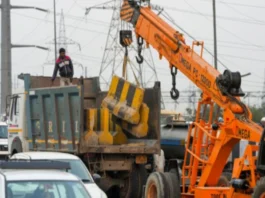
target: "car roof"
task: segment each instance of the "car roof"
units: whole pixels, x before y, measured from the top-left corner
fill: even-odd
[[[5,177],[7,181],[17,181],[44,180],[57,180],[75,181],[79,181],[78,177],[68,172],[61,171],[55,170],[11,170],[6,169],[0,171],[0,175],[2,173]]]
[[[42,152],[37,151],[33,152],[27,152],[17,153],[12,156],[11,159],[22,159],[20,158],[27,159],[39,160],[46,159],[65,159],[74,160],[78,160],[80,159],[76,156],[71,154],[58,152]]]

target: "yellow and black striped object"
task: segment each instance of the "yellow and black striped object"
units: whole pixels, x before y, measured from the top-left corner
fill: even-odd
[[[148,106],[144,103],[141,105],[140,112],[140,120],[139,124],[135,125],[129,123],[125,121],[123,121],[119,122],[118,120],[114,118],[113,121],[117,123],[117,124],[121,126],[121,128],[125,130],[134,136],[138,138],[141,138],[146,136],[148,132],[149,129],[148,124],[149,114],[149,110]]]
[[[120,128],[114,124],[111,120],[111,115],[108,109],[107,108],[93,109],[95,108],[91,109],[87,109],[87,120],[86,125],[89,130],[88,134],[84,137],[86,137],[86,141],[90,141],[87,139],[92,138],[94,138],[92,143],[95,143],[94,142],[96,138],[94,135],[94,132],[98,137],[98,144],[103,145],[123,144],[127,142],[127,138]],[[89,135],[93,133],[90,131],[94,131],[93,136]]]
[[[109,91],[107,97],[104,98],[102,102],[102,107],[104,108],[108,108],[112,114],[113,114],[119,118],[128,122],[132,124],[138,124],[140,120],[140,115],[139,111],[141,106],[143,102],[144,94],[144,89],[130,83],[122,78],[116,77],[118,76],[113,76]]]
[[[97,108],[92,108],[87,110],[87,121],[86,125],[88,129],[98,132],[96,131],[109,131],[109,111],[107,108],[103,108],[95,109]]]
[[[131,6],[127,0],[124,0],[121,8],[120,15],[120,19],[127,22],[131,22],[134,12],[134,8],[132,7]]]

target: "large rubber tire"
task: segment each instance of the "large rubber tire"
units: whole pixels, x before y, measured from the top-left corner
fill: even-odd
[[[261,177],[263,178],[260,178],[259,182],[258,180],[256,186],[252,195],[253,198],[265,198],[265,177]]]
[[[145,198],[170,198],[169,195],[169,187],[166,176],[165,177],[164,173],[158,172],[152,172],[154,173],[150,174],[147,180],[147,181],[145,189]]]
[[[125,179],[125,183],[124,187],[120,189],[120,197],[123,198],[141,198],[142,196],[142,191],[143,185],[145,185],[147,178],[147,173],[144,166],[142,165],[134,165],[132,171],[129,175],[129,177]]]
[[[232,173],[230,172],[223,172],[222,175],[223,176],[227,178],[229,182],[230,180],[231,182],[232,177]]]
[[[180,183],[176,176],[176,174],[167,172],[165,174],[164,172],[169,189],[169,198],[180,198],[181,196],[180,187]]]
[[[226,187],[230,186],[230,184],[228,178],[226,176],[222,175],[219,179],[217,185],[219,187]]]

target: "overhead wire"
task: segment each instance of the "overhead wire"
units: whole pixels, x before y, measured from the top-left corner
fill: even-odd
[[[224,3],[232,5],[240,6],[250,8],[265,9],[265,6],[259,5],[244,4],[240,3],[229,2],[223,1],[218,1],[215,3]],[[205,1],[212,2],[212,0],[202,0],[200,1]]]
[[[217,25],[217,27],[228,33],[232,35],[239,40],[240,40],[248,44],[250,44],[257,47],[261,47],[248,41],[242,38],[230,31],[225,28],[221,27],[223,26]],[[198,12],[199,14],[200,12],[200,15],[204,16],[208,21],[209,19],[205,16],[204,15],[204,14],[199,11],[195,8],[191,4],[186,1],[188,0],[184,0],[185,3],[194,10]]]
[[[37,20],[45,21],[53,24],[55,22],[51,21],[42,19],[35,17],[34,17],[27,15],[15,12],[14,13],[15,15],[24,16],[22,17],[31,18]],[[108,33],[104,32],[98,31],[85,28],[82,28],[78,27],[77,29],[90,32],[104,34],[108,35],[106,34]],[[74,28],[76,27],[71,25],[66,24],[65,26],[67,27]],[[59,23],[57,22],[56,24],[58,25]]]
[[[34,33],[42,23],[46,21],[49,15],[49,11],[44,17],[42,21],[41,21],[28,33],[21,38],[17,43],[21,43],[26,38]],[[35,48],[34,48],[28,53],[26,52],[22,54],[21,58],[19,58],[20,61],[25,59],[37,49]],[[57,4],[57,1],[56,2]]]
[[[264,26],[265,25],[265,21],[259,20],[247,20],[243,18],[239,18],[226,16],[221,16],[219,14],[216,18],[224,20],[228,20],[230,21],[246,23],[254,25],[260,25]],[[200,12],[200,13],[196,11],[192,11],[178,8],[170,6],[166,6],[159,4],[159,8],[160,6],[169,10],[185,13],[196,15],[202,16],[210,18],[212,18],[212,15],[210,14]]]
[[[192,39],[194,40],[198,40],[196,38],[191,35],[181,27],[177,24],[176,23],[165,10],[160,14],[163,16],[173,24],[176,26],[188,36]],[[222,62],[218,59],[217,58],[218,63],[220,63],[224,68],[228,69],[228,67]],[[213,53],[206,48],[204,46],[204,50],[208,52],[212,57],[214,57]],[[262,62],[262,60],[256,59],[252,59],[256,61]],[[260,78],[265,79],[262,77],[257,75],[257,74],[253,74],[256,76]],[[261,47],[256,45],[251,44],[250,45],[258,47]],[[229,55],[225,54],[227,55],[222,55],[225,56],[231,56],[233,55]],[[242,57],[245,58],[247,57]],[[165,14],[166,12],[166,16]]]
[[[162,12],[161,15],[165,17],[167,20],[171,21],[171,23],[172,23],[176,26],[188,36],[194,40],[198,40],[190,34],[177,24],[176,23],[169,15],[166,11]],[[228,67],[221,61],[217,58],[218,63],[220,63],[224,68],[228,69]],[[210,54],[210,55],[214,57],[213,53],[205,47],[204,46],[204,50]],[[163,14],[165,13],[168,15]]]
[[[265,22],[265,21],[259,20],[256,19],[256,18],[249,16],[245,13],[243,13],[232,6],[231,6],[227,3],[222,1],[221,3],[228,7],[237,13],[238,13],[243,16],[253,20],[256,22],[261,23]]]

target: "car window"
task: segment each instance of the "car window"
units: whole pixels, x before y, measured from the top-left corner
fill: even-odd
[[[57,160],[55,161],[69,162],[71,169],[68,171],[75,175],[79,177],[83,182],[93,182],[93,181],[92,177],[84,164],[81,160],[77,160],[76,160],[63,159]]]
[[[6,140],[7,136],[7,126],[0,126],[0,139],[1,139],[5,138]]]
[[[8,194],[6,198],[16,197],[25,198],[79,198],[91,198],[91,197],[86,190],[82,183],[78,181],[9,181],[7,184],[7,190]]]

